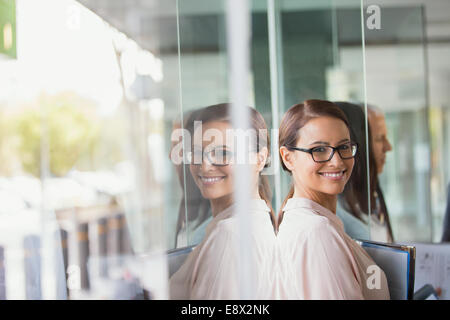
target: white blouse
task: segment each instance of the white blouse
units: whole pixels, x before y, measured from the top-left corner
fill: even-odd
[[[366,284],[372,280],[373,271],[369,266],[377,266],[365,251],[345,233],[342,221],[332,212],[312,200],[301,198],[290,198],[283,209],[284,213],[283,219],[279,227],[277,239],[278,244],[277,257],[280,268],[278,286],[281,299],[390,299],[386,277],[380,268],[378,274],[380,276],[379,287]]]
[[[240,287],[238,269],[240,251],[236,244],[239,238],[240,222],[235,214],[235,206],[233,205],[215,216],[207,227],[205,237],[201,242],[189,255],[178,271],[174,273],[169,282],[170,294],[171,299],[240,299]],[[270,216],[270,210],[263,199],[252,199],[250,205],[250,219],[252,226],[250,234],[252,277],[254,299],[276,299],[275,268],[275,255],[276,239]]]

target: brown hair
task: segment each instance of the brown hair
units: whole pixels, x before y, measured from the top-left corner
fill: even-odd
[[[355,158],[355,163],[352,174],[341,196],[343,207],[357,218],[364,222],[362,218],[361,214],[368,214],[369,210],[368,205],[368,195],[370,195],[371,207],[373,211],[376,207],[376,203],[374,195],[377,183],[377,175],[375,159],[371,145],[369,143],[369,160],[370,166],[369,171],[370,193],[368,189],[367,172],[367,164],[365,115],[363,110],[360,106],[346,102],[334,102],[337,106],[341,108],[348,118],[350,126],[350,133],[352,141],[358,142],[358,152]],[[370,130],[368,130],[370,142]]]
[[[370,198],[372,215],[377,208],[377,203],[375,195],[379,188],[378,171],[371,138],[371,132],[370,123],[368,123],[368,139],[366,140],[366,126],[364,110],[364,105],[358,105],[345,102],[333,102],[337,105],[344,111],[349,121],[352,140],[358,143],[358,152],[355,158],[355,165],[353,169],[352,175],[349,180],[340,199],[344,208],[357,218],[366,223],[362,218],[362,214],[368,214],[369,210],[369,196]],[[393,242],[393,233],[388,213],[381,192],[378,192],[381,209],[377,214],[384,214],[389,235]],[[380,112],[378,108],[368,105],[369,117],[371,112]],[[368,147],[369,168],[367,168],[367,154],[366,150],[367,146],[366,141],[369,142]],[[370,189],[368,191],[367,170],[369,170]]]
[[[279,130],[279,147],[286,146],[295,146],[299,138],[299,130],[306,125],[306,123],[315,118],[324,117],[329,117],[338,119],[343,121],[350,130],[349,124],[346,116],[340,108],[332,102],[324,100],[318,100],[313,99],[309,100],[306,100],[302,103],[292,106],[284,115],[281,122]],[[294,191],[294,186],[291,186],[290,190],[281,207],[278,217],[278,222],[277,229],[283,218],[283,208],[288,200],[288,199],[293,197]],[[289,169],[285,165],[280,153],[280,159],[283,169],[291,173]]]
[[[190,131],[193,137],[194,125],[194,121],[202,121],[203,124],[213,121],[222,121],[231,122],[231,105],[228,103],[223,103],[219,104],[213,105],[194,111],[191,115],[186,128]],[[265,120],[257,110],[251,107],[247,107],[249,112],[250,124],[250,128],[251,128],[257,131],[256,138],[257,153],[264,147],[267,147],[269,156],[270,154],[270,139]],[[261,176],[260,174],[258,189],[260,197],[264,200],[270,209],[270,215],[272,223],[275,229],[277,224],[273,208],[271,204],[272,194],[269,182],[266,176]],[[270,157],[268,157],[266,161],[265,167],[269,166]],[[261,130],[266,130],[266,135],[260,135]]]

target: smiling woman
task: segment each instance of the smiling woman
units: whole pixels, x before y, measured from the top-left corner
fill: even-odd
[[[282,207],[279,219],[278,244],[282,280],[280,284],[285,299],[390,299],[385,275],[361,247],[348,237],[344,230],[342,223],[336,215],[337,194],[342,193],[352,173],[358,145],[351,141],[348,121],[344,113],[333,103],[320,100],[307,100],[303,103],[295,105],[288,110],[282,120],[279,132],[280,157],[285,170],[292,174],[293,185]],[[368,286],[369,272],[375,266],[379,271],[379,287]]]
[[[228,165],[232,159],[222,155],[231,153],[234,148],[231,141],[226,145],[222,145],[215,140],[211,145],[209,140],[203,140],[201,145],[194,145],[194,158],[200,158],[200,164],[194,163],[190,165],[190,171],[198,187],[205,198],[210,200],[212,211],[212,215],[215,216],[221,211],[232,204],[233,186],[233,182],[232,167]],[[211,121],[204,124],[202,128],[197,129],[207,131],[212,130],[217,130],[218,136],[226,137],[226,133],[231,127],[228,122],[218,121]],[[217,163],[218,158],[223,158]],[[221,153],[220,157],[217,154]]]
[[[187,129],[193,138],[189,169],[186,175],[191,174],[204,199],[209,200],[213,219],[207,225],[204,238],[189,255],[183,265],[170,279],[170,293],[172,299],[240,299],[239,275],[242,269],[242,261],[239,256],[239,222],[234,194],[235,164],[241,163],[237,153],[238,145],[233,136],[229,134],[232,130],[229,104],[218,104],[201,109],[192,113],[188,121]],[[247,160],[250,160],[251,194],[249,213],[251,224],[250,234],[252,253],[250,260],[256,267],[251,280],[252,299],[272,299],[276,298],[274,257],[275,253],[275,219],[271,205],[271,195],[266,177],[259,175],[267,164],[270,144],[266,125],[262,116],[254,108],[249,108],[251,129],[259,133],[264,131],[265,135],[256,134],[251,141]]]

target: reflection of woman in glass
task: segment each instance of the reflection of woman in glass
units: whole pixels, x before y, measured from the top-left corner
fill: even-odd
[[[284,298],[299,299],[388,299],[389,295],[385,274],[373,261],[365,251],[345,233],[342,222],[336,215],[337,195],[341,193],[351,175],[358,146],[351,140],[348,122],[342,111],[333,103],[320,100],[308,100],[290,108],[284,116],[280,126],[279,135],[280,155],[284,169],[292,174],[293,185],[283,205],[279,221],[278,240],[283,279],[282,284]]]
[[[179,207],[176,229],[175,240],[175,248],[183,247],[199,243],[204,237],[206,225],[211,221],[211,213],[210,204],[208,200],[202,197],[201,193],[194,181],[193,177],[190,173],[188,164],[179,163],[175,165],[176,172],[182,191],[182,198]],[[177,159],[172,159],[172,157],[176,157],[183,158],[184,148],[179,148],[178,153],[172,154],[176,145],[182,143],[182,135],[174,131],[182,130],[181,123],[179,120],[174,122],[173,129],[177,139],[172,140],[172,146],[170,152],[170,157],[175,163],[178,163]],[[192,112],[184,114],[184,127],[189,123]]]
[[[372,144],[369,142],[369,172],[370,190],[373,192],[368,193],[368,178],[367,165],[365,116],[363,110],[360,106],[345,102],[335,102],[344,112],[349,121],[352,140],[356,142],[359,146],[354,168],[353,173],[343,193],[339,196],[337,208],[337,215],[343,222],[346,233],[354,239],[371,240],[382,242],[392,242],[392,233],[389,218],[387,214],[387,210],[383,210],[384,204],[384,200],[378,198],[376,193],[378,182],[377,163],[376,163]],[[369,200],[370,193],[371,220],[369,237],[369,218],[368,214]],[[368,129],[368,138],[371,142],[371,133]]]
[[[238,238],[239,224],[233,199],[233,188],[234,182],[233,165],[236,161],[235,141],[227,133],[231,128],[230,104],[218,104],[194,112],[187,127],[192,137],[192,152],[190,172],[203,197],[209,200],[213,218],[206,228],[206,235],[200,244],[194,249],[180,268],[170,279],[170,288],[171,298],[178,299],[238,299],[240,290],[238,272],[239,249],[234,245]],[[254,292],[256,299],[274,298],[274,273],[273,260],[275,237],[273,225],[275,220],[270,204],[270,193],[266,177],[259,175],[266,165],[269,152],[269,142],[267,129],[263,118],[254,108],[249,108],[251,127],[256,133],[250,147],[252,186],[252,198],[250,202],[251,237],[252,259],[255,263],[252,282],[257,285]],[[195,127],[193,122],[201,123],[201,127]],[[196,135],[203,138],[196,140]]]

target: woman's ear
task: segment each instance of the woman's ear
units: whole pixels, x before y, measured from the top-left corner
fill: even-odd
[[[292,172],[293,170],[293,156],[292,152],[287,148],[288,147],[282,146],[279,150],[282,160],[287,169]]]
[[[258,152],[257,157],[257,171],[260,172],[264,169],[268,156],[268,148],[266,147],[264,147]]]

